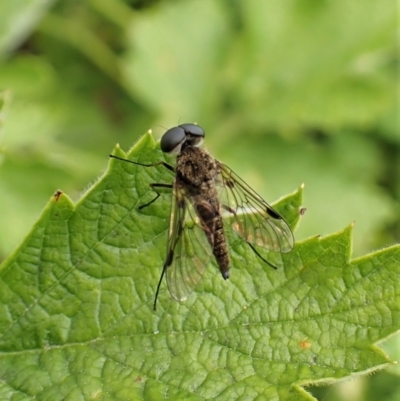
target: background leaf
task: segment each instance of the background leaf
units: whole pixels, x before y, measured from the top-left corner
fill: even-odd
[[[22,42],[31,32],[46,12],[54,2],[54,0],[18,0],[10,2],[4,2],[1,7],[0,42],[0,56],[1,58],[5,56]]]

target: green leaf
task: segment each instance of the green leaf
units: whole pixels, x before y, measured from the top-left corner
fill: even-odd
[[[149,207],[138,211],[138,206],[153,199],[148,184],[152,182],[171,182],[172,175],[162,167],[147,168],[112,159],[107,171],[75,206],[63,192],[56,192],[24,242],[0,267],[0,400],[157,400],[165,398],[177,400],[299,400],[312,398],[301,386],[330,381],[384,367],[390,360],[374,343],[400,329],[400,247],[396,246],[350,261],[352,226],[324,238],[314,237],[297,244],[292,252],[280,255],[283,267],[275,270],[261,263],[248,246],[230,235],[232,267],[231,280],[223,281],[215,264],[209,267],[202,281],[186,302],[178,303],[171,298],[163,282],[157,312],[152,310],[154,294],[164,258],[169,214],[170,194],[166,193]],[[151,136],[147,133],[128,154],[129,159],[147,163],[158,161],[163,157]],[[301,189],[280,200],[275,206],[294,228],[298,221],[302,197]],[[117,146],[116,154],[126,156]]]

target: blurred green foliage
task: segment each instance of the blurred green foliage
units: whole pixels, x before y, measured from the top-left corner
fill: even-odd
[[[109,152],[118,141],[125,151],[150,127],[157,138],[168,128],[182,122],[198,122],[207,132],[206,146],[256,188],[270,202],[305,183],[307,213],[296,235],[297,239],[338,231],[355,220],[355,255],[400,241],[400,139],[397,68],[399,49],[395,41],[399,11],[392,0],[337,1],[293,0],[278,1],[236,0],[17,0],[0,2],[0,211],[0,260],[4,259],[27,233],[52,193],[60,188],[77,201],[85,187],[105,169]],[[364,400],[365,390],[356,400]]]

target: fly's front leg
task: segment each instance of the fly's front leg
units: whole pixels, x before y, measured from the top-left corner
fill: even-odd
[[[159,188],[165,188],[172,189],[174,185],[170,184],[156,183],[151,183],[150,186],[155,193],[157,194],[154,199],[153,199],[149,202],[143,205],[139,206],[139,208],[137,209],[141,210],[146,207],[150,205],[158,199],[161,195],[161,193],[156,189]]]
[[[175,171],[174,167],[167,163],[162,161],[160,162],[150,164],[146,164],[137,162],[127,159],[121,158],[117,156],[113,155],[110,154],[109,157],[112,158],[123,161],[138,165],[145,167],[154,167],[160,165],[162,165],[169,170],[173,172]]]
[[[141,163],[126,159],[113,155],[109,155],[111,159],[112,158],[145,167],[153,167],[161,165],[168,169],[170,171],[175,172],[175,171],[174,167],[167,163],[162,161],[160,162],[148,164]],[[143,205],[139,206],[138,210],[140,210],[150,205],[154,202],[159,198],[161,194],[157,189],[158,188],[166,188],[171,189],[173,188],[172,184],[156,183],[151,183],[150,186],[153,190],[157,194],[156,197],[149,202]]]

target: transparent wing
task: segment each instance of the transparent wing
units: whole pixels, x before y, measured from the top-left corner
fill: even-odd
[[[270,250],[284,253],[292,250],[294,243],[294,238],[291,230],[289,226],[280,214],[273,209],[268,203],[241,179],[226,165],[219,163],[221,180],[219,191],[219,199],[221,203],[221,211],[226,218],[225,223],[229,222],[234,230],[246,241],[257,246]]]
[[[169,291],[172,297],[179,301],[184,301],[194,289],[200,280],[209,262],[212,253],[212,249],[209,243],[199,220],[191,203],[185,194],[183,189],[178,187],[175,182],[173,192],[169,233],[167,248],[167,260],[165,266],[165,272]]]

